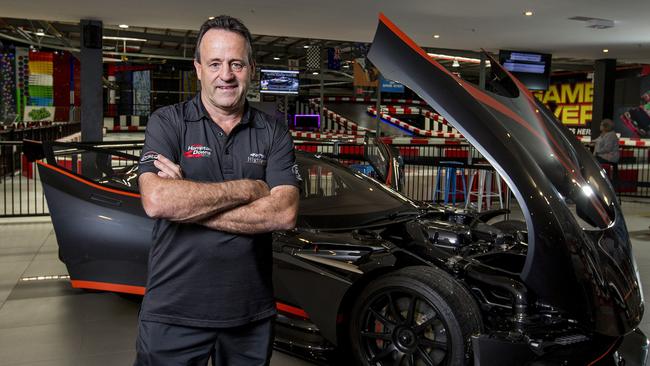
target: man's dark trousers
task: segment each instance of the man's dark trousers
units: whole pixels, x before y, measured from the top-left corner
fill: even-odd
[[[137,352],[135,366],[189,366],[207,365],[208,359],[212,358],[212,365],[221,366],[265,366],[269,365],[272,350],[273,336],[273,317],[265,319],[241,326],[229,328],[206,328],[182,326],[141,320],[139,324],[138,335],[136,346]]]

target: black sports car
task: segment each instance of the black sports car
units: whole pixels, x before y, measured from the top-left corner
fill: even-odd
[[[503,177],[521,207],[525,221],[494,221],[503,211],[476,213],[415,203],[396,191],[401,180],[399,167],[387,147],[368,143],[365,154],[380,180],[371,179],[324,157],[297,154],[303,183],[297,229],[274,234],[274,283],[278,303],[277,344],[287,349],[306,351],[316,357],[336,348],[350,352],[361,365],[645,365],[648,341],[637,328],[643,315],[643,296],[627,229],[613,188],[595,160],[555,118],[494,60],[488,90],[479,89],[446,71],[382,15],[369,57],[385,77],[406,84],[458,128]],[[138,152],[117,144],[45,144],[45,161],[38,164],[60,249],[60,259],[66,263],[74,287],[143,294],[153,221],[143,213],[136,184]]]

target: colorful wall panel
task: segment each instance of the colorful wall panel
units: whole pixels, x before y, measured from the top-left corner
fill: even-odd
[[[29,100],[29,105],[40,106],[53,106],[53,53],[49,52],[30,52],[29,55],[29,87],[28,85],[30,99]]]

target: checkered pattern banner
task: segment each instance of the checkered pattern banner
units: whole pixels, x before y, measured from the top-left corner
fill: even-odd
[[[133,82],[134,104],[134,114],[140,116],[148,116],[150,113],[151,89],[151,81],[149,69],[144,71],[135,71],[133,74]]]
[[[13,120],[16,114],[15,95],[16,94],[15,87],[15,75],[14,71],[15,57],[13,53],[0,53],[0,121],[4,121]]]
[[[313,71],[316,70],[320,70],[321,66],[321,50],[320,46],[312,46],[307,50],[306,65],[307,70]]]
[[[16,112],[20,120],[22,120],[25,105],[26,105],[29,98],[29,91],[28,87],[29,75],[29,49],[20,47],[16,47],[16,69],[15,73],[16,77]]]

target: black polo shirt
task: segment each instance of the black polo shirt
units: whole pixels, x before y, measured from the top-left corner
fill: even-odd
[[[233,327],[274,315],[275,309],[272,287],[272,259],[271,234],[253,235],[238,235],[209,229],[200,225],[178,223],[160,219],[156,223],[153,232],[153,244],[150,251],[147,288],[141,311],[141,318],[145,320],[199,327]],[[210,118],[201,101],[200,94],[191,100],[157,110],[149,117],[139,168],[140,173],[158,171],[152,162],[160,153],[181,166],[185,179],[203,182],[219,182],[242,179],[263,179],[271,188],[281,185],[298,185],[292,139],[286,125],[275,121],[270,116],[247,105],[241,121],[228,135]]]

